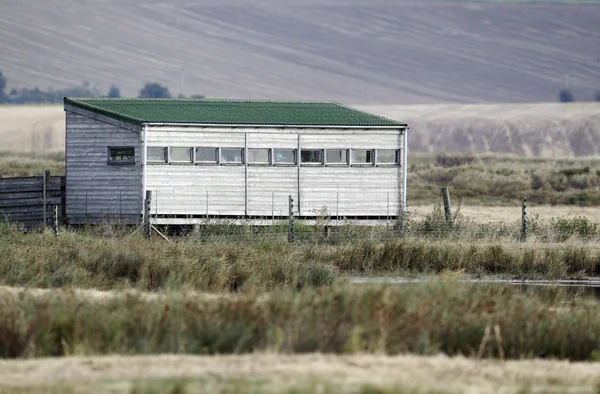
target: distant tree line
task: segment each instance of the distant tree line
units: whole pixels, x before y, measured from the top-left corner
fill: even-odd
[[[573,102],[576,101],[573,93],[571,89],[565,88],[566,89],[562,89],[559,93],[559,101],[563,103]],[[594,99],[595,101],[600,102],[600,90],[595,91]]]
[[[96,87],[91,87],[88,82],[84,82],[82,85],[64,89],[55,90],[51,88],[47,90],[43,90],[38,87],[32,88],[23,88],[19,89],[13,88],[6,94],[7,79],[0,70],[0,104],[46,104],[61,103],[64,97],[107,98],[122,98],[120,90],[116,85],[112,85],[109,89],[107,94],[103,95]],[[167,87],[155,82],[150,82],[145,84],[138,94],[138,98],[171,98],[172,96]],[[189,98],[204,98],[204,95],[194,94]],[[178,98],[186,98],[181,93]]]

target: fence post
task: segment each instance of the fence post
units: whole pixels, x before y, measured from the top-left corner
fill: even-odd
[[[452,224],[451,205],[450,201],[450,197],[448,187],[442,187],[441,189],[443,201],[445,216],[446,223],[451,226]]]
[[[271,225],[275,224],[274,223],[274,215],[275,217],[274,212],[274,192],[272,192],[272,212]]]
[[[292,195],[289,195],[289,213],[288,234],[288,242],[293,244],[294,240],[294,221],[293,204],[293,200]]]
[[[59,227],[59,222],[58,205],[54,205],[53,208],[53,230],[56,237],[58,237]]]
[[[146,197],[144,201],[144,230],[146,239],[149,239],[151,234],[150,217],[151,205],[152,191],[147,190],[149,191],[146,191]]]
[[[206,217],[208,220],[209,204],[209,198],[208,189],[206,192]]]
[[[50,170],[45,170],[43,180],[43,227],[46,228],[47,226],[47,195],[48,183],[50,179],[50,174],[51,174]]]
[[[523,243],[526,239],[527,231],[527,219],[526,215],[527,199],[525,196],[522,201],[522,214],[521,221],[522,219],[521,234],[521,240]]]

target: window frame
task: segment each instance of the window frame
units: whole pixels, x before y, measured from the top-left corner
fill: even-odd
[[[195,147],[169,147],[168,156],[168,163],[171,164],[182,165],[191,164],[189,165],[194,164]],[[173,160],[172,150],[174,149],[187,149],[191,150],[190,153],[190,161]]]
[[[358,149],[350,149],[350,160],[351,166],[355,166],[370,167],[375,166],[376,159],[375,155],[376,149],[360,148]],[[355,162],[353,156],[353,152],[356,151],[370,151],[371,153],[371,162]]]
[[[218,164],[227,166],[232,165],[244,165],[245,163],[245,149],[242,147],[219,147],[218,150]],[[222,154],[223,150],[241,150],[241,157],[240,161],[233,162],[227,161],[223,161],[222,158]]]
[[[247,148],[246,151],[246,161],[249,166],[268,166],[272,165],[273,161],[273,157],[272,148]],[[250,151],[253,150],[267,150],[268,158],[267,162],[256,162],[250,161]]]
[[[324,166],[326,161],[325,156],[325,149],[303,148],[300,149],[300,154],[298,158],[299,160],[299,164],[302,166]],[[302,153],[303,151],[314,152],[320,152],[321,154],[321,161],[319,162],[303,162],[302,159]]]
[[[298,153],[298,149],[294,148],[272,148],[272,165],[275,166],[297,166],[299,163]],[[294,156],[294,161],[293,163],[289,162],[277,162],[276,159],[276,151],[292,151]]]
[[[107,165],[135,165],[136,161],[135,146],[107,146]],[[114,149],[132,149],[133,151],[133,161],[115,161],[111,160],[111,150]]]
[[[147,147],[146,156],[146,162],[150,164],[168,164],[169,162],[169,147],[157,147],[153,146],[151,147]],[[148,151],[151,149],[163,149],[164,155],[164,160],[153,160],[148,158]]]
[[[324,157],[326,166],[348,166],[350,163],[350,149],[346,148],[335,148],[333,149],[325,149],[325,155]],[[327,157],[327,153],[330,151],[345,151],[346,153],[346,161],[344,162],[329,162],[329,161]]]
[[[197,165],[217,165],[219,164],[220,154],[220,148],[218,147],[204,146],[196,146],[194,147],[193,148],[193,154],[194,164]],[[198,160],[197,153],[198,148],[199,149],[211,149],[215,150],[215,159],[214,161],[210,161]]]
[[[375,158],[377,167],[378,166],[400,166],[400,149],[389,149],[385,148],[387,149],[377,149]],[[395,160],[392,164],[392,162],[380,162],[379,159],[379,152],[383,150],[384,151],[394,151],[395,153]]]

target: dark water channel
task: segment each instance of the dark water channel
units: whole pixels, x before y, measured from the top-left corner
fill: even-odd
[[[513,280],[505,279],[485,278],[483,279],[456,279],[457,283],[489,285],[496,286],[514,286],[523,292],[529,292],[544,293],[560,291],[562,296],[567,299],[578,298],[582,298],[587,300],[600,301],[600,278],[592,278],[580,280]],[[408,285],[428,283],[435,281],[435,278],[414,278],[392,277],[351,277],[350,282],[356,284],[383,284]]]

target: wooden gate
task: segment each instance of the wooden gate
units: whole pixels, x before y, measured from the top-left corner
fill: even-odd
[[[50,171],[46,171],[44,176],[36,177],[6,178],[0,178],[0,220],[21,224],[29,228],[52,224],[54,206],[57,206],[58,212],[61,220],[65,218],[65,177],[61,176],[51,176]]]

